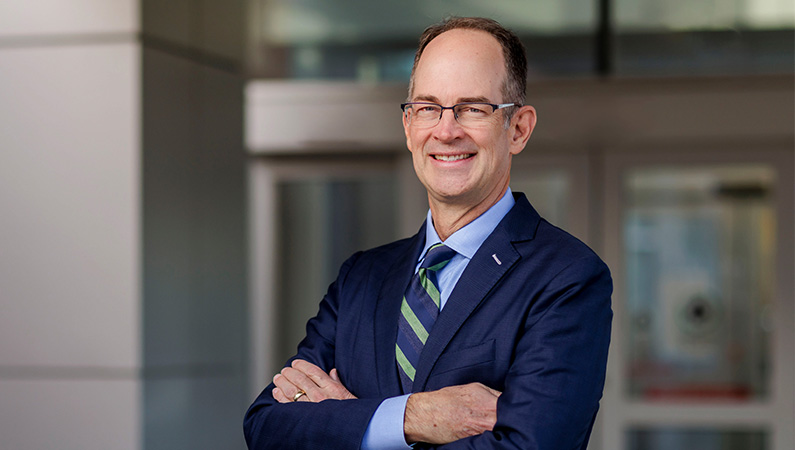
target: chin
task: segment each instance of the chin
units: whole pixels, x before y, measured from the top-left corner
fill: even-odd
[[[435,191],[436,198],[447,203],[461,203],[470,200],[473,195],[471,191],[467,190],[453,189],[441,189]]]

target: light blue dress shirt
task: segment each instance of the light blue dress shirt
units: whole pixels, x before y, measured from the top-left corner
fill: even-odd
[[[489,209],[477,218],[454,233],[443,244],[458,252],[443,269],[437,273],[441,297],[440,302],[443,309],[452,291],[469,262],[479,248],[515,203],[509,187],[503,197]],[[402,450],[411,448],[405,441],[403,426],[406,404],[410,394],[389,398],[383,401],[371,419],[363,439],[362,450]],[[433,225],[430,209],[427,214],[425,232],[425,244],[415,268],[415,273],[419,268],[429,248],[436,243],[442,242]]]

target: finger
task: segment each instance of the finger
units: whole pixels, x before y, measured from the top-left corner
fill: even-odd
[[[499,397],[502,393],[502,392],[491,388],[481,383],[477,382],[473,383],[470,384],[474,385],[479,387],[485,390],[489,393],[496,397]]]
[[[325,399],[326,397],[318,386],[305,374],[299,370],[289,367],[287,367],[282,370],[281,375],[287,379],[296,389],[293,391],[285,391],[286,394],[294,394],[298,392],[298,390],[303,390],[308,398],[308,400],[315,401],[319,401]]]
[[[273,382],[280,392],[288,402],[292,402],[292,399],[302,388],[298,386],[289,379],[281,374],[276,374],[273,379]]]
[[[275,386],[280,388],[283,392],[288,393],[292,391],[300,389],[286,377],[280,373],[273,376],[273,382]]]
[[[334,368],[330,371],[329,375],[332,380],[338,383],[340,383],[340,381],[338,373],[336,368]]]
[[[277,400],[280,403],[288,403],[292,400],[286,397],[279,388],[274,388],[272,391],[272,395],[276,401]]]
[[[318,366],[303,360],[294,360],[292,364],[293,368],[302,372],[320,388],[324,388],[328,386],[331,381],[335,381]]]
[[[487,386],[485,386],[488,391],[493,395],[496,397],[497,397],[501,396],[502,392],[491,388]]]

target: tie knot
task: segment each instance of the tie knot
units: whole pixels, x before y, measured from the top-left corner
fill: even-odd
[[[456,255],[456,251],[440,243],[438,243],[431,247],[426,255],[421,267],[431,271],[436,271],[440,270]]]

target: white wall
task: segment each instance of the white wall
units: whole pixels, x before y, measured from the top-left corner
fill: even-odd
[[[243,34],[243,1],[164,2],[144,0],[5,0],[0,3],[0,450],[55,449],[103,450],[243,448],[242,417],[250,400],[246,387],[246,303],[245,156],[243,148],[242,81],[240,75]]]
[[[140,49],[136,42],[137,8],[134,1],[76,0],[72,2],[9,0],[0,3],[0,231],[0,433],[0,448],[17,450],[53,448],[108,449],[139,449],[141,341],[139,289],[140,273],[139,93]]]

